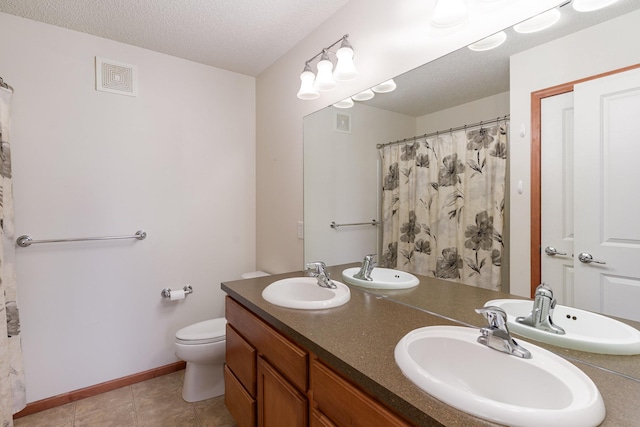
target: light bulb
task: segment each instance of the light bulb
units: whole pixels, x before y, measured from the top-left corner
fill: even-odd
[[[351,80],[357,77],[358,74],[353,61],[354,52],[345,35],[343,39],[341,46],[336,52],[337,62],[333,75],[336,80],[343,81]]]
[[[311,70],[309,63],[306,63],[303,71],[300,76],[301,84],[299,92],[297,94],[298,99],[308,100],[317,99],[320,95],[317,89],[313,85],[315,76]]]
[[[318,90],[322,91],[326,91],[334,89],[337,85],[332,75],[333,64],[329,59],[327,52],[324,50],[320,60],[317,65],[318,72],[315,80],[314,87]]]

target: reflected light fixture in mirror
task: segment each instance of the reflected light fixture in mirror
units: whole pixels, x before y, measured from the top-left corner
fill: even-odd
[[[391,92],[397,88],[396,84],[394,80],[390,79],[371,88],[372,91],[376,93],[386,93]]]
[[[371,89],[367,89],[351,97],[354,101],[366,101],[372,99],[375,95],[375,94]]]
[[[344,109],[352,108],[354,105],[354,101],[350,97],[343,100],[333,104],[334,107]]]
[[[507,40],[507,35],[503,30],[497,33],[487,37],[475,43],[468,45],[468,48],[473,51],[485,51],[493,49],[503,44]]]
[[[465,0],[437,0],[435,8],[432,16],[430,22],[433,27],[440,29],[450,29],[456,27],[463,26],[468,21],[469,15],[469,11]]]
[[[598,10],[611,5],[617,2],[619,0],[573,0],[572,5],[574,9],[579,12],[588,12]]]
[[[535,16],[534,17],[513,26],[514,31],[524,34],[532,33],[544,30],[555,24],[561,18],[561,12],[556,8],[555,8]]]

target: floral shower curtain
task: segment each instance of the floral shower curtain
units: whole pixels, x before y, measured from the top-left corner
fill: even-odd
[[[9,137],[10,106],[12,94],[10,90],[0,87],[0,426],[7,427],[13,425],[12,415],[24,408],[26,403],[18,311],[15,266],[15,256],[11,159]]]
[[[404,143],[386,145],[380,148],[382,160],[382,236],[383,254],[379,258],[379,265],[494,290],[501,290],[500,272],[503,247],[503,224],[508,122],[502,120],[494,126],[451,132]]]

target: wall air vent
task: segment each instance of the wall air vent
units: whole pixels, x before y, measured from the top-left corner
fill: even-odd
[[[137,69],[135,65],[127,64],[104,58],[96,57],[96,90],[130,96],[137,96]]]

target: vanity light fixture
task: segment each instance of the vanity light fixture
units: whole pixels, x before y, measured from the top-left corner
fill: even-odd
[[[493,49],[499,46],[505,42],[507,38],[507,34],[503,31],[501,31],[472,44],[468,45],[468,48],[473,51],[485,51]]]
[[[391,92],[397,88],[396,84],[394,80],[390,79],[371,88],[372,91],[376,93],[386,93]]]
[[[319,92],[314,86],[315,76],[311,69],[309,62],[307,62],[303,71],[300,76],[301,86],[296,96],[300,99],[307,100],[311,100],[316,99],[320,96]]]
[[[469,17],[469,11],[465,0],[437,0],[435,8],[430,22],[433,27],[440,29],[450,29],[459,26],[461,26],[466,23]]]
[[[573,0],[572,5],[575,10],[579,12],[588,12],[598,10],[611,5],[617,2],[619,0]]]
[[[541,31],[550,27],[556,23],[560,19],[561,15],[560,11],[556,8],[554,8],[513,26],[514,31],[525,34]]]
[[[315,88],[321,91],[328,91],[334,89],[337,85],[337,84],[333,77],[332,72],[333,68],[333,64],[330,60],[326,49],[324,49],[320,60],[317,64],[317,73],[314,85]]]
[[[340,39],[328,47],[323,49],[305,63],[304,69],[300,76],[301,84],[297,97],[304,100],[309,100],[318,98],[320,94],[319,91],[328,91],[334,89],[337,85],[336,81],[342,81],[351,80],[357,77],[357,72],[353,60],[353,49],[348,40],[348,33]],[[311,63],[319,57],[320,58],[316,66],[318,72],[315,76],[312,70]],[[335,71],[333,70],[334,65],[329,56],[330,53],[337,57]],[[336,52],[329,50],[339,43],[342,43]]]

